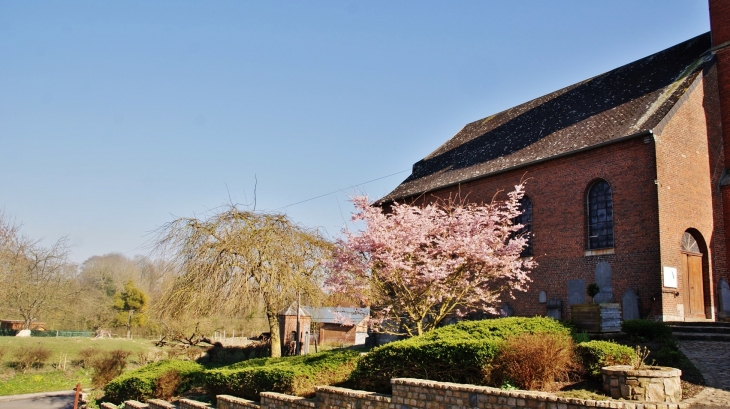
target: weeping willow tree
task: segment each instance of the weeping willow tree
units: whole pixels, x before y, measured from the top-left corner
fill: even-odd
[[[279,311],[292,303],[298,293],[310,300],[321,296],[321,285],[324,279],[323,260],[329,256],[331,244],[315,230],[308,230],[294,223],[284,215],[241,210],[234,206],[227,206],[206,219],[190,218],[179,218],[161,227],[158,231],[156,250],[172,263],[176,276],[157,303],[156,312],[163,319],[181,319],[191,315],[200,317],[218,313],[233,314],[244,312],[259,302],[263,305],[271,334],[271,353],[273,357],[281,356],[279,327],[277,317]]]

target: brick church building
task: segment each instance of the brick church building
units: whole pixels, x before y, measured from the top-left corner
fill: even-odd
[[[522,222],[533,237],[523,256],[534,257],[539,265],[532,271],[530,289],[506,300],[517,316],[547,315],[547,300],[561,300],[563,317],[570,316],[568,284],[596,282],[596,267],[610,267],[610,286],[615,302],[620,302],[627,292],[638,296],[638,314],[643,318],[671,321],[718,319],[720,315],[718,289],[721,278],[728,282],[728,251],[725,232],[730,230],[730,23],[730,1],[710,0],[711,31],[642,59],[469,124],[439,148],[413,166],[412,174],[379,202],[420,202],[459,193],[473,201],[490,201],[497,190],[508,191],[522,180],[527,179]]]

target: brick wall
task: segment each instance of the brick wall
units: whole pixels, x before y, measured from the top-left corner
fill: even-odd
[[[147,403],[149,409],[176,409],[176,406],[170,403],[163,400],[157,399],[150,399]]]
[[[317,408],[317,403],[315,400],[273,392],[262,392],[260,395],[261,402],[260,404],[262,408],[271,409],[312,409]]]
[[[677,404],[609,400],[599,401],[559,397],[551,393],[526,391],[509,391],[488,387],[403,378],[392,379],[393,395],[386,395],[328,386],[318,387],[316,399],[308,399],[276,393],[265,392],[261,394],[261,401],[260,405],[250,401],[225,395],[217,395],[217,408],[222,409],[439,409],[456,408],[507,409],[535,408],[546,409],[576,409],[599,408],[630,409],[687,409],[705,400],[707,394],[713,391],[709,388],[694,397]],[[190,400],[180,400],[180,409],[203,408],[208,406],[190,406]]]
[[[594,149],[540,163],[524,168],[495,175],[431,193],[418,202],[459,194],[473,202],[489,202],[498,190],[508,191],[523,179],[527,180],[526,192],[533,204],[533,253],[538,266],[530,275],[533,281],[526,293],[516,293],[516,300],[505,299],[520,316],[546,315],[546,305],[538,303],[538,292],[546,291],[548,299],[557,298],[563,301],[564,317],[568,316],[567,299],[567,280],[584,278],[587,284],[595,281],[595,268],[598,262],[604,261],[610,263],[613,274],[613,291],[617,302],[628,288],[633,288],[640,297],[643,316],[661,316],[661,304],[652,301],[661,289],[659,269],[659,230],[657,214],[656,177],[656,165],[653,139],[640,136]],[[613,197],[615,246],[607,255],[586,255],[587,233],[586,196],[589,186],[600,177],[611,185]],[[496,197],[504,200],[507,196],[502,193]]]
[[[285,354],[290,342],[295,340],[291,334],[297,330],[297,315],[279,315],[278,318],[280,331],[282,354]],[[311,316],[300,316],[300,329],[302,334],[309,333],[311,325]],[[303,341],[303,336],[300,336],[300,341]]]
[[[725,164],[722,155],[722,141],[717,128],[716,69],[710,68],[704,77],[699,77],[675,107],[674,113],[666,122],[659,125],[655,133],[657,156],[657,183],[661,248],[661,265],[677,268],[679,279],[679,296],[672,293],[676,289],[663,287],[662,302],[666,320],[683,320],[688,309],[686,267],[679,248],[682,236],[688,229],[700,243],[703,253],[704,301],[706,318],[714,318],[714,290],[718,277],[727,275],[723,216],[721,210],[722,199],[718,184]]]
[[[256,402],[240,398],[227,395],[217,395],[216,398],[216,407],[219,409],[259,409],[261,406]]]
[[[730,41],[730,3],[726,0],[709,0],[710,20],[713,46],[718,46],[729,41]]]
[[[209,404],[188,399],[181,399],[177,402],[178,404],[178,409],[211,409],[215,407],[210,405]]]
[[[706,99],[713,104],[705,104],[708,116],[714,121],[707,123],[713,125],[717,123],[722,124],[718,127],[708,126],[708,130],[712,141],[719,140],[724,148],[723,163],[720,171],[728,178],[725,168],[726,164],[730,164],[730,47],[726,47],[715,50],[716,65],[713,69],[713,76],[707,76],[707,81],[717,81],[709,85],[716,87],[716,92],[706,92]],[[709,5],[713,47],[720,47],[730,41],[730,2],[723,0],[710,0]],[[723,180],[719,185],[719,195],[715,193],[715,207],[716,211],[714,221],[718,237],[724,238],[724,234],[719,234],[719,230],[730,231],[730,180]],[[716,289],[718,280],[722,277],[729,278],[726,266],[727,261],[730,257],[730,250],[727,246],[723,249],[716,246],[714,255],[716,268],[712,288]],[[713,194],[717,184],[713,173]],[[711,142],[710,150],[711,158],[715,148]],[[718,267],[718,263],[726,269]]]

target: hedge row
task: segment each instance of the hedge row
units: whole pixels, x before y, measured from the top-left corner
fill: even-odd
[[[631,320],[623,321],[621,325],[622,331],[631,337],[650,341],[657,340],[663,340],[670,339],[672,336],[671,328],[665,323],[661,322],[637,319],[635,320]]]
[[[192,361],[172,360],[166,360],[144,366],[139,369],[125,373],[114,379],[104,387],[104,400],[118,404],[127,400],[145,401],[155,397],[155,389],[158,381],[166,374],[174,371],[180,378],[180,383],[176,389],[176,393],[182,393],[193,387],[200,385],[203,379],[204,367]]]
[[[344,381],[354,368],[360,352],[351,350],[337,350],[297,357],[252,359],[222,368],[206,370],[204,366],[191,361],[173,360],[161,361],[124,374],[114,379],[104,388],[106,401],[120,403],[126,400],[134,400],[145,401],[158,396],[165,380],[171,378],[169,373],[174,372],[179,376],[180,382],[175,389],[175,394],[181,394],[195,387],[204,387],[211,396],[219,394],[229,394],[255,400],[259,400],[259,392],[270,391],[303,396],[314,395],[314,385],[335,384]]]
[[[295,357],[251,359],[225,367],[207,370],[199,364],[187,361],[165,361],[130,372],[115,379],[105,388],[105,399],[115,402],[131,399],[145,401],[154,396],[156,384],[169,384],[164,379],[176,379],[168,374],[176,370],[181,380],[176,392],[181,393],[195,386],[205,388],[210,395],[228,394],[258,401],[260,391],[271,391],[301,396],[314,395],[314,386],[340,384],[354,388],[380,392],[390,392],[390,378],[403,376],[442,381],[477,384],[484,383],[485,374],[507,338],[522,334],[556,334],[568,336],[571,330],[559,322],[549,318],[527,318],[509,317],[504,319],[463,322],[438,329],[421,336],[391,343],[374,349],[361,358],[358,350],[337,350]]]
[[[437,329],[422,336],[391,343],[374,349],[361,359],[347,382],[350,387],[385,393],[391,393],[390,379],[396,377],[410,377],[440,381],[473,384],[483,384],[492,360],[496,357],[505,339],[520,334],[551,334],[570,335],[570,329],[559,322],[549,318],[529,318],[511,317],[501,319],[463,322]]]
[[[206,371],[204,375],[204,385],[210,395],[229,394],[253,400],[259,400],[259,392],[268,391],[277,392],[299,396],[314,396],[316,385],[329,385],[342,383],[354,369],[360,352],[356,350],[335,350],[310,355],[282,358],[265,358],[249,360],[223,368]]]

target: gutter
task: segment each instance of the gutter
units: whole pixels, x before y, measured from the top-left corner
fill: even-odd
[[[426,193],[451,187],[456,186],[483,178],[496,175],[553,160],[583,152],[614,144],[644,136],[653,136],[653,130],[649,129],[625,136],[575,150],[540,159],[506,168],[454,182],[432,189],[385,201],[379,201],[374,204],[378,206],[387,205],[399,200],[404,200],[425,194]]]

